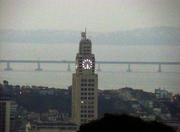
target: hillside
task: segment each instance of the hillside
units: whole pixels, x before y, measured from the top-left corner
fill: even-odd
[[[128,45],[180,45],[180,28],[168,27],[156,27],[152,28],[148,28],[132,30],[124,31],[118,31],[114,32],[102,33],[88,32],[88,34],[89,38],[94,42],[92,43],[101,44],[107,44]],[[80,31],[69,31],[49,30],[0,30],[0,43],[4,42],[21,43],[47,43],[51,44],[56,43],[78,43],[80,36]]]
[[[117,113],[121,114],[123,113],[132,115],[139,116],[146,119],[171,120],[171,119],[176,120],[180,120],[180,95],[176,95],[166,98],[160,99],[156,97],[154,93],[144,91],[140,89],[134,89],[126,87],[114,90],[98,90],[98,116],[102,118],[105,113]],[[54,109],[61,113],[67,113],[69,116],[71,113],[71,87],[68,89],[61,89],[51,88],[40,86],[23,86],[15,85],[17,86],[9,85],[0,85],[0,91],[10,94],[13,100],[18,104],[19,108],[29,113],[33,112],[38,113],[47,113],[50,109]]]

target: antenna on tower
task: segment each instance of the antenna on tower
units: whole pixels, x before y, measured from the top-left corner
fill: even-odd
[[[85,28],[85,40],[86,38],[86,26]]]
[[[86,40],[86,26],[85,28],[85,32],[82,32],[81,35],[82,39]]]

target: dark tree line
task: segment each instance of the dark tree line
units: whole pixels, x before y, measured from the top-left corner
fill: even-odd
[[[164,124],[160,123],[156,121],[144,121],[139,118],[131,116],[125,115],[105,114],[103,118],[96,120],[93,121],[87,124],[84,124],[80,126],[80,130],[77,132],[96,132],[94,131],[101,132],[175,132],[175,130],[171,127]]]

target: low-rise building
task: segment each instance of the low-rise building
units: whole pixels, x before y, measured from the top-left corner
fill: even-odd
[[[40,115],[41,114],[32,112],[28,114],[27,115],[27,119],[31,121],[35,121],[40,120]]]
[[[157,99],[171,99],[172,97],[172,93],[171,93],[164,89],[158,88],[159,89],[155,89],[155,95]]]
[[[76,124],[69,122],[35,122],[31,124],[31,127],[28,132],[76,132],[78,130],[78,126]]]

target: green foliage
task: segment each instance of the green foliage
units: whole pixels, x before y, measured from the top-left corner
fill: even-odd
[[[56,109],[60,112],[70,112],[70,107],[69,102],[70,104],[70,98],[66,96],[60,96],[48,95],[32,94],[27,94],[25,95],[18,95],[16,98],[16,100],[20,106],[22,106],[28,110],[29,111],[35,112],[39,113],[46,112],[50,109]]]

